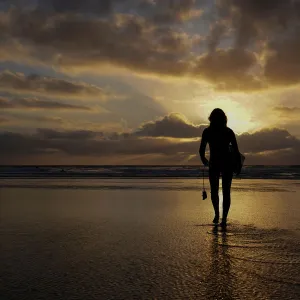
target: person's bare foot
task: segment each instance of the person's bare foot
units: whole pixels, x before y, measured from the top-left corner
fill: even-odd
[[[219,216],[216,215],[214,219],[213,218],[213,223],[216,224],[220,223],[219,222]]]
[[[221,227],[226,227],[227,225],[227,219],[222,219],[222,222],[220,224]]]

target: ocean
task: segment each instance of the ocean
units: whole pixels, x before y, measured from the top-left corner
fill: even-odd
[[[198,178],[203,176],[203,171],[206,178],[208,174],[208,169],[201,166],[149,166],[142,165],[132,166],[72,166],[0,166],[0,178],[6,177],[41,178],[61,177],[72,178],[162,178]],[[253,179],[300,179],[300,165],[286,166],[270,166],[254,165],[252,166],[244,166],[241,174],[238,178]]]

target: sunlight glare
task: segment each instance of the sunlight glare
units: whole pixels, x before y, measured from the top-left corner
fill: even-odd
[[[233,101],[228,97],[219,97],[200,105],[202,109],[202,114],[209,116],[212,110],[216,108],[220,108],[226,113],[228,120],[228,126],[232,129],[237,133],[241,133],[249,131],[254,129],[258,125],[253,122],[249,111],[244,107],[240,104],[235,101]]]

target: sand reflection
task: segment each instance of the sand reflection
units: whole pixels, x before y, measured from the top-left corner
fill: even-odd
[[[221,228],[217,226],[214,226],[211,231],[211,235],[210,258],[210,263],[208,275],[206,279],[207,285],[207,290],[206,299],[233,299],[233,281],[234,279],[232,273],[232,262],[229,254],[227,245],[228,243],[228,237],[226,228]]]

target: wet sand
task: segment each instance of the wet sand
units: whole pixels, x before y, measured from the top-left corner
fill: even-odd
[[[0,191],[0,229],[1,235],[0,294],[2,299],[300,299],[300,182],[285,180],[234,180],[232,192],[232,203],[227,230],[212,226],[213,213],[210,200],[202,200],[198,180],[88,180],[35,180],[2,180]]]

